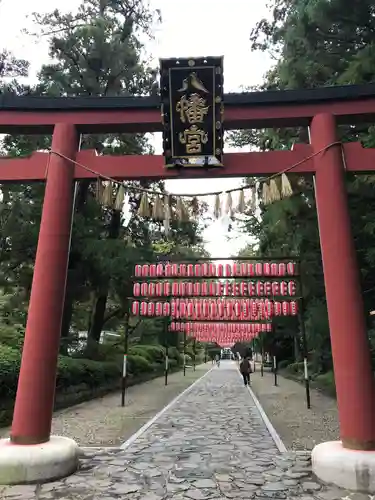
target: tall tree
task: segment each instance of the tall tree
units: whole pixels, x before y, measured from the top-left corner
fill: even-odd
[[[375,25],[374,14],[375,4],[372,0],[356,1],[349,6],[348,0],[273,0],[270,4],[271,20],[262,19],[251,32],[252,49],[266,51],[272,55],[276,61],[260,88],[266,90],[307,88],[350,83],[364,83],[374,81],[374,33]],[[259,240],[259,251],[264,255],[271,255],[275,252],[284,255],[296,253],[302,257],[304,289],[306,297],[306,316],[310,347],[318,369],[327,369],[327,353],[329,349],[329,335],[323,281],[313,185],[309,177],[301,178],[291,175],[295,194],[292,199],[280,201],[270,206],[261,206],[261,220],[251,217],[247,229],[255,233]],[[370,289],[374,287],[373,260],[374,253],[372,249],[375,243],[372,229],[375,213],[370,195],[374,179],[369,176],[348,176],[347,183],[354,234],[363,280],[367,308],[375,298]],[[271,129],[234,135],[237,143],[255,145],[263,150],[290,148],[293,142],[307,142],[308,138],[306,129]],[[342,141],[360,140],[366,145],[374,145],[374,131],[372,127],[359,125],[339,128]]]

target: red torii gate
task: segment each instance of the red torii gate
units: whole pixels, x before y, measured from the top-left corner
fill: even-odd
[[[56,369],[67,272],[73,201],[73,182],[80,179],[96,179],[100,175],[120,179],[152,179],[268,175],[277,173],[294,164],[301,162],[292,172],[315,174],[315,189],[326,290],[342,444],[345,449],[375,451],[375,389],[368,344],[358,269],[350,223],[345,183],[345,171],[361,173],[375,170],[375,149],[364,149],[358,142],[342,145],[337,142],[336,123],[373,121],[375,117],[375,84],[299,91],[243,93],[225,95],[225,129],[242,129],[290,126],[310,126],[311,145],[299,144],[289,151],[234,153],[224,155],[224,168],[165,170],[163,156],[98,156],[95,151],[79,151],[79,133],[153,132],[162,130],[158,98],[97,98],[1,97],[0,102],[0,133],[52,133],[52,153],[36,152],[28,158],[0,158],[0,182],[46,181],[46,187],[24,345],[10,440],[15,445],[31,445],[49,442],[55,389]],[[85,165],[93,173],[76,165],[69,159]]]

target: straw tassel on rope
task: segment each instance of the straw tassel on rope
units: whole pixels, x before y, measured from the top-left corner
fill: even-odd
[[[239,192],[239,196],[237,209],[238,213],[244,213],[246,208],[244,192],[244,190],[242,190]]]
[[[123,207],[125,198],[125,194],[126,194],[124,186],[121,183],[120,185],[117,192],[114,205],[114,209],[117,211],[121,211]]]
[[[155,196],[154,202],[152,210],[152,216],[153,220],[158,221],[163,221],[164,219],[164,209],[162,200],[159,196]]]
[[[228,193],[227,194],[225,211],[226,215],[228,215],[231,217],[233,217],[233,205],[232,196],[230,192]]]
[[[113,208],[113,182],[111,181],[109,181],[106,185],[104,189],[103,195],[102,200],[103,198],[103,205],[108,208]]]
[[[284,172],[281,176],[281,196],[284,198],[289,197],[293,195],[293,191],[289,180],[286,174]]]
[[[264,205],[268,205],[271,201],[270,198],[269,187],[267,183],[265,182],[264,181],[262,188],[262,198]]]
[[[256,199],[257,191],[259,184],[257,187],[256,185],[251,187],[250,200],[250,206],[252,211],[255,211],[256,209]]]
[[[96,188],[96,192],[95,197],[96,195],[96,200],[101,204],[103,203],[103,199],[104,187],[102,180],[99,178],[97,179]]]
[[[149,217],[150,215],[150,209],[147,192],[144,192],[141,197],[140,205],[139,206],[138,211],[138,215],[141,217]]]
[[[281,199],[280,192],[275,179],[271,179],[269,188],[270,200],[271,202],[275,201],[279,201]]]
[[[176,211],[177,219],[182,222],[188,222],[189,220],[189,215],[186,207],[182,198],[181,197],[177,197],[176,204]]]
[[[217,193],[215,197],[214,210],[214,216],[217,220],[218,219],[221,217],[221,201],[219,193],[218,195]]]
[[[170,203],[170,197],[171,196],[167,195],[164,198],[164,225],[165,233],[168,237],[170,230],[171,210]]]
[[[199,205],[198,198],[195,196],[194,196],[191,202],[191,207],[193,216],[195,216],[195,217],[199,215]]]

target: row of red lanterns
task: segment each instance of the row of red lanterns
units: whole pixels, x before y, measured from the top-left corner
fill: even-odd
[[[245,333],[272,332],[272,325],[269,323],[235,323],[231,324],[221,323],[214,324],[185,322],[171,322],[169,329],[173,331],[190,333],[192,332],[196,333],[198,332],[213,333],[222,335],[236,333],[247,334]]]
[[[192,264],[182,263],[178,263],[139,264],[135,265],[135,271],[134,273],[136,277],[162,277],[166,278],[177,277],[237,277],[270,276],[296,276],[297,270],[296,262],[259,262],[257,263],[231,263],[225,264],[203,263]]]
[[[134,297],[151,297],[204,296],[248,296],[252,297],[257,296],[295,296],[297,288],[295,281],[258,281],[252,281],[236,283],[228,281],[224,282],[217,281],[205,282],[207,281],[197,282],[152,282],[134,283],[133,288],[133,293]]]
[[[193,338],[198,341],[208,343],[213,343],[215,342],[219,344],[224,343],[229,343],[233,345],[237,342],[250,341],[257,337],[261,332],[256,332],[248,334],[240,334],[240,333],[228,335],[221,335],[202,333],[197,333],[193,333],[189,334],[189,337]]]
[[[168,302],[143,302],[133,301],[131,309],[133,316],[146,316],[167,317],[200,320],[238,320],[247,321],[269,319],[275,316],[296,316],[298,313],[298,301],[280,301],[241,299],[243,300],[197,300],[193,301],[189,300],[177,300],[179,299]]]

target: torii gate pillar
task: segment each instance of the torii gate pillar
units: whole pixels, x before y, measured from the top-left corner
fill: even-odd
[[[78,445],[72,440],[64,437],[50,436],[60,338],[71,233],[74,178],[74,164],[58,155],[52,154],[49,159],[45,192],[29,307],[21,365],[10,439],[0,440],[0,484],[18,484],[28,482],[41,482],[67,476],[78,467]],[[74,124],[55,124],[52,142],[52,150],[69,158],[75,158],[78,145],[78,138]]]
[[[340,427],[340,441],[323,443],[315,447],[312,453],[313,469],[316,475],[325,481],[350,489],[375,492],[375,384],[372,370],[358,267],[351,226],[345,182],[345,167],[341,145],[337,141],[335,118],[329,114],[320,114],[313,119],[310,130],[312,147],[315,154],[315,189],[328,312]],[[332,144],[336,144],[321,153],[317,153]]]

